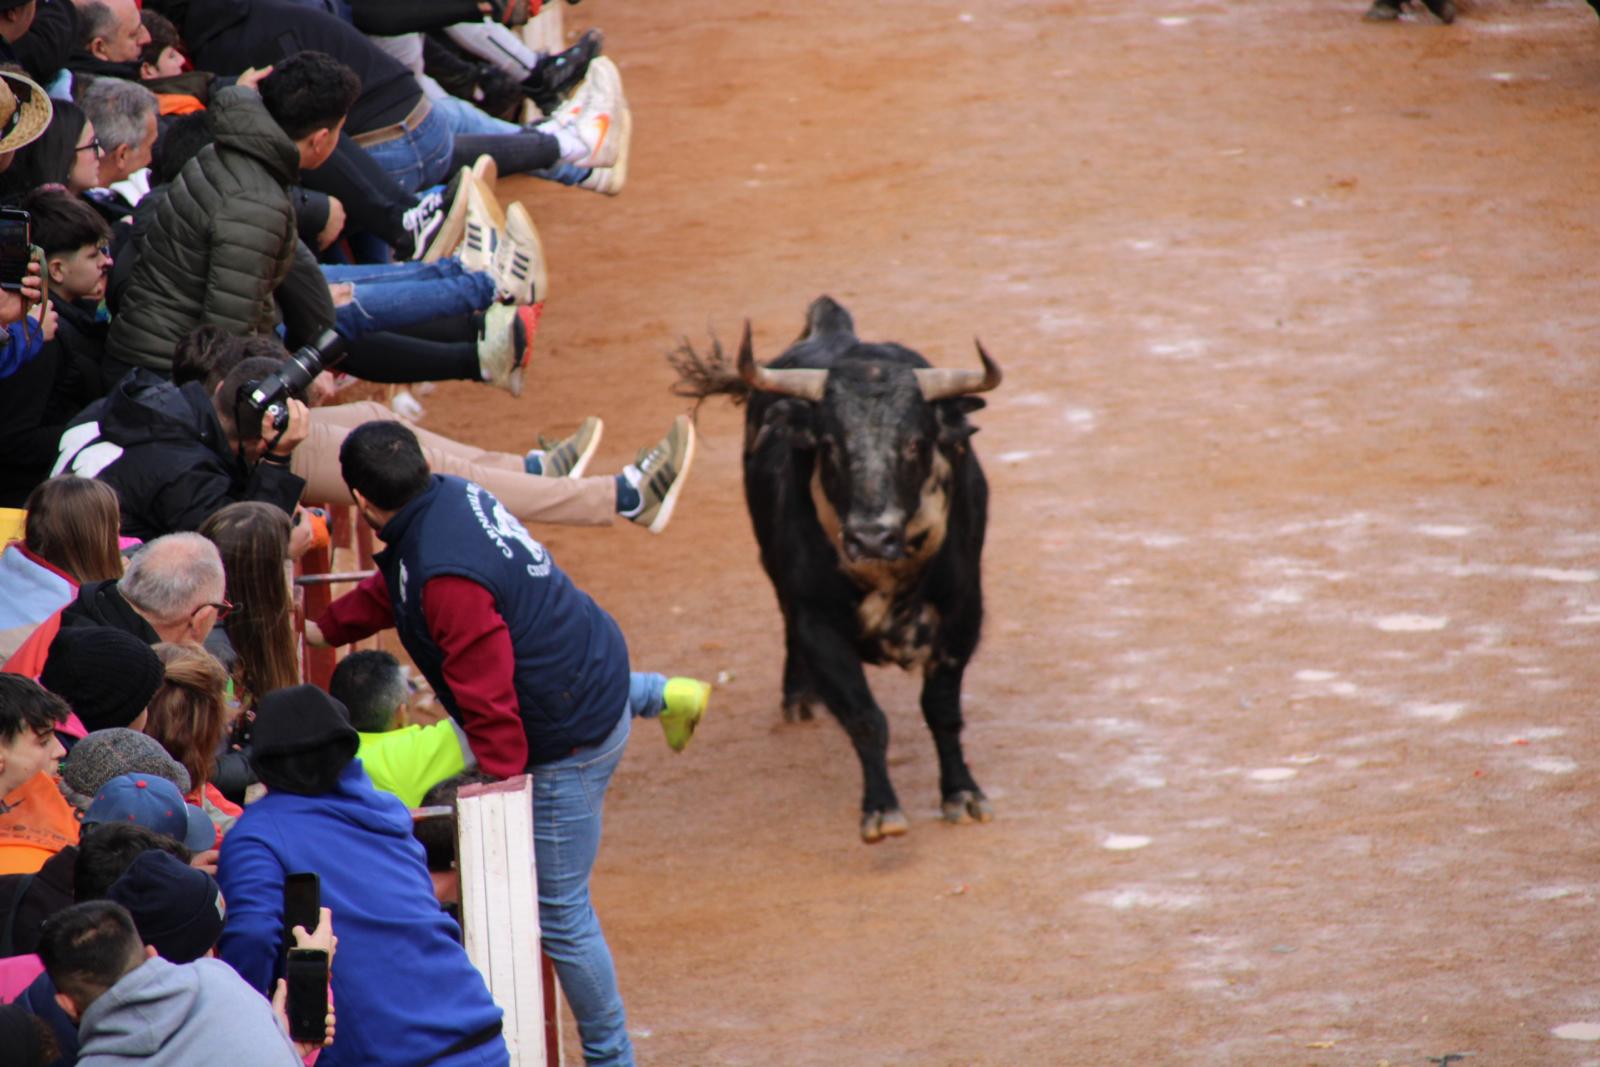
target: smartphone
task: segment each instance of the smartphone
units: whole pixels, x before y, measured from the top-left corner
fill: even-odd
[[[31,215],[25,210],[7,207],[0,209],[0,289],[15,291],[19,289],[26,274],[26,268],[32,257],[31,228]]]
[[[295,943],[293,933],[294,926],[303,926],[308,933],[316,931],[320,916],[320,884],[318,875],[313,872],[291,873],[285,878],[284,893],[284,945],[286,950],[292,952]]]
[[[289,951],[285,975],[287,986],[286,1010],[291,1038],[297,1041],[320,1044],[326,1037],[327,995],[329,975],[328,953],[320,949],[304,949],[296,948]]]

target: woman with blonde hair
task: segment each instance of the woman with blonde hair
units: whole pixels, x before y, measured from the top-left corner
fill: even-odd
[[[164,680],[147,707],[148,718],[142,732],[157,741],[188,773],[192,788],[185,800],[205,811],[221,833],[230,828],[242,810],[225,798],[212,783],[218,754],[229,723],[226,691],[229,679],[226,671],[214,657],[198,646],[162,643],[153,648],[165,666]]]
[[[242,688],[241,701],[248,709],[265,693],[299,684],[297,641],[293,626],[293,604],[287,567],[291,527],[291,517],[275,505],[248,501],[227,505],[208,518],[198,531],[218,547],[226,573],[226,598],[235,606],[223,625],[237,659],[234,671],[235,680]]]
[[[106,483],[74,476],[60,476],[41,483],[28,495],[23,541],[10,543],[0,555],[0,662],[4,662],[26,644],[32,652],[25,663],[7,664],[18,672],[37,676],[44,654],[59,627],[59,611],[74,600],[81,585],[117,579],[123,571],[119,547],[120,510],[116,492]]]

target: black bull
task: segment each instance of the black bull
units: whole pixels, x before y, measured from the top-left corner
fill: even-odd
[[[903,345],[860,342],[848,311],[824,295],[811,303],[803,335],[767,367],[755,364],[747,322],[736,369],[729,367],[719,345],[704,359],[685,343],[673,357],[680,394],[701,399],[721,393],[748,403],[743,459],[746,498],[765,569],[775,589],[785,623],[784,716],[811,719],[814,703],[823,703],[847,731],[859,757],[864,777],[861,837],[871,843],[908,830],[886,767],[888,724],[866,681],[864,662],[922,669],[921,706],[938,754],[943,816],[950,822],[991,820],[993,811],[966,764],[960,737],[963,725],[960,695],[964,670],[979,641],[982,617],[980,568],[987,513],[987,483],[969,440],[975,431],[966,418],[985,403],[972,395],[998,386],[1001,372],[979,343],[983,370],[940,370]]]

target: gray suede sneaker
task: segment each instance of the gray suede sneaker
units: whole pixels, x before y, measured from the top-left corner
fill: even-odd
[[[594,415],[585,418],[574,433],[565,439],[550,441],[541,434],[538,447],[526,453],[523,464],[527,473],[544,477],[577,479],[581,478],[603,435],[603,421]]]
[[[624,517],[647,528],[651,533],[660,533],[669,523],[693,460],[695,448],[695,433],[689,417],[681,415],[676,418],[668,435],[652,447],[641,451],[636,462],[625,467],[620,475],[641,497],[636,507],[618,512]]]

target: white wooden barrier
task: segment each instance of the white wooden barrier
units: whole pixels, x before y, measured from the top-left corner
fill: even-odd
[[[459,881],[465,948],[505,1014],[503,1031],[513,1067],[560,1067],[562,1055],[558,1014],[559,993],[552,969],[541,951],[532,824],[532,781],[524,774],[498,783],[463,786],[457,797]]]

